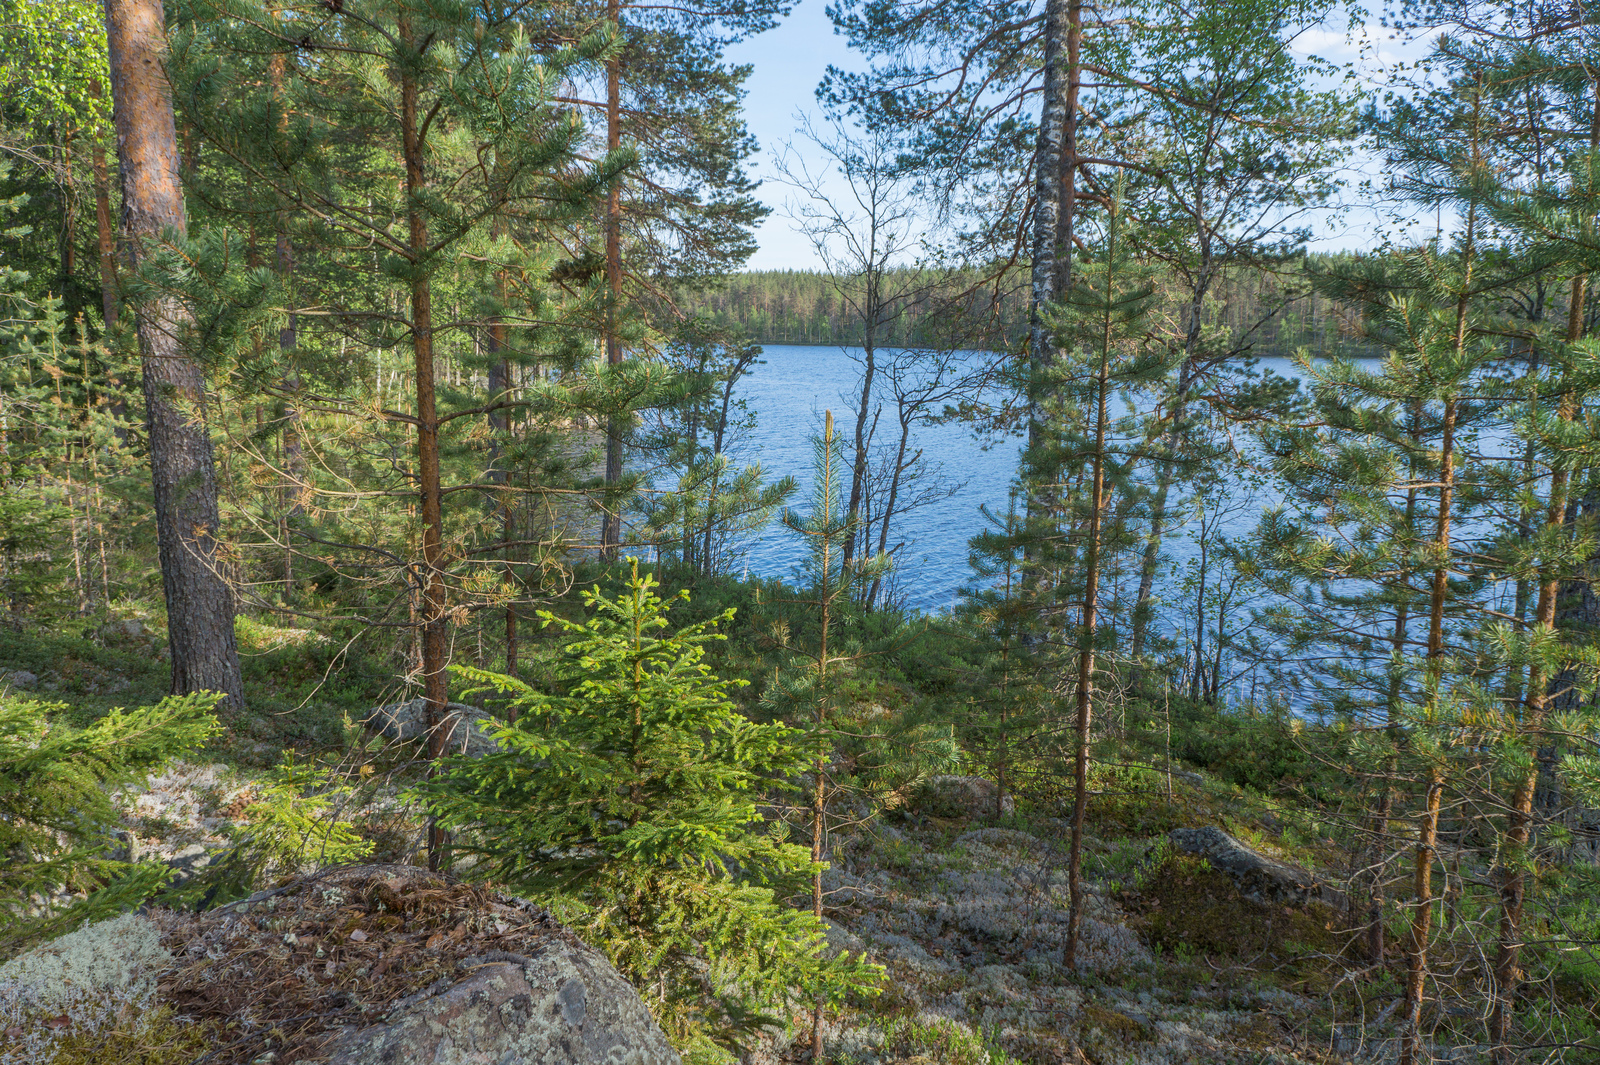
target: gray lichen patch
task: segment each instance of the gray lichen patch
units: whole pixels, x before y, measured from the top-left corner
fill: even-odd
[[[55,1043],[69,1034],[95,1033],[139,1016],[150,1007],[155,997],[157,975],[173,960],[162,946],[157,928],[145,917],[126,915],[82,928],[0,965],[0,1030],[7,1037],[0,1041],[0,1065],[23,1065],[50,1060]]]

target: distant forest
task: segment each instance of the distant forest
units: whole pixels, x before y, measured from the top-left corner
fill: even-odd
[[[1342,255],[1311,255],[1284,264],[1277,272],[1264,272],[1255,267],[1226,274],[1216,283],[1203,311],[1209,334],[1243,354],[1284,358],[1303,348],[1317,355],[1355,354],[1372,345],[1358,334],[1354,310],[1312,290],[1309,277],[1350,257]],[[851,298],[860,281],[810,270],[769,270],[729,274],[720,288],[684,295],[679,305],[708,314],[715,327],[740,326],[753,341],[764,344],[862,345],[865,325]],[[936,278],[911,268],[893,272],[884,283],[890,290],[908,293],[898,312],[880,326],[878,343],[895,348],[935,343],[944,332],[945,310],[959,305],[964,323],[983,322],[984,333],[968,334],[972,344],[1019,343],[1027,332],[1028,291],[1018,286],[994,293],[977,273]],[[1188,315],[1179,302],[1183,285],[1170,285],[1165,314],[1157,316],[1176,337],[1181,335]]]

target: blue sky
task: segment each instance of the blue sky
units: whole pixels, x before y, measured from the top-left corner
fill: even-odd
[[[849,69],[863,65],[841,36],[836,35],[825,11],[826,0],[802,0],[777,28],[728,49],[730,61],[752,64],[753,70],[747,83],[746,122],[762,147],[755,161],[756,176],[770,178],[772,157],[794,138],[796,111],[819,113],[813,92],[830,63]],[[1415,59],[1426,50],[1422,42],[1393,40],[1388,31],[1372,22],[1352,41],[1342,29],[1313,30],[1297,40],[1297,50],[1318,55],[1337,64],[1352,63],[1369,85],[1377,86],[1393,63]],[[819,263],[808,240],[795,232],[783,212],[785,187],[767,179],[757,194],[774,210],[757,233],[760,247],[750,261],[751,269],[813,268]],[[1354,203],[1341,216],[1328,215],[1317,219],[1315,247],[1329,250],[1369,248],[1379,243],[1383,230],[1393,224],[1384,214]],[[1351,177],[1354,184],[1364,178],[1381,178],[1380,168],[1367,160],[1358,160]],[[1434,218],[1412,220],[1431,229]],[[803,141],[794,146],[803,152]]]
[[[814,91],[830,63],[844,67],[859,65],[842,36],[836,36],[825,11],[826,0],[803,0],[777,28],[729,49],[729,60],[754,65],[747,85],[746,122],[762,146],[755,170],[762,176],[771,174],[770,160],[793,136],[796,111],[817,112]],[[816,265],[817,259],[807,239],[795,233],[781,211],[785,189],[768,181],[759,192],[762,200],[775,209],[759,231],[760,249],[749,263],[752,269],[802,268]]]

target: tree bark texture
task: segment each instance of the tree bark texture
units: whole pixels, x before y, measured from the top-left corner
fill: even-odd
[[[429,727],[428,752],[434,761],[444,755],[455,723],[447,715],[447,606],[445,589],[439,423],[436,400],[430,277],[427,269],[417,269],[410,286],[411,326],[416,396],[417,482],[422,530],[423,563],[418,569],[420,588],[421,666]],[[421,200],[427,184],[419,115],[419,87],[409,68],[402,66],[400,75],[402,136],[408,204],[408,247],[415,268],[428,253],[428,227]],[[438,869],[446,841],[443,831],[431,817],[428,830],[428,860],[431,869]],[[402,14],[398,26],[401,47],[409,49],[418,47],[408,15]]]
[[[160,557],[167,611],[173,692],[216,691],[226,696],[224,711],[235,714],[243,708],[243,691],[234,624],[234,594],[221,569],[217,536],[220,523],[213,446],[205,423],[205,382],[201,366],[181,349],[180,336],[192,318],[180,299],[167,295],[150,298],[136,309]],[[122,231],[134,269],[150,256],[163,233],[186,234],[186,211],[179,174],[176,132],[169,87],[161,63],[165,45],[162,0],[104,0],[114,112],[123,196]]]
[[[604,346],[608,365],[614,367],[622,363],[623,355],[618,320],[622,295],[621,216],[621,188],[614,182],[607,194],[604,225],[605,261],[608,301],[605,316]],[[623,438],[627,415],[614,413],[608,417],[606,437],[605,483],[608,489],[601,529],[601,553],[604,558],[614,559],[621,536],[620,504],[612,495],[623,473]],[[621,146],[620,57],[614,56],[607,63],[607,149],[613,152]],[[608,0],[608,20],[620,30],[620,0]]]
[[[1070,269],[1070,252],[1060,247],[1063,211],[1070,212],[1073,204],[1064,200],[1063,165],[1070,114],[1069,101],[1075,87],[1075,71],[1070,69],[1068,39],[1069,9],[1078,9],[1078,0],[1047,0],[1045,15],[1045,47],[1041,109],[1035,156],[1035,181],[1031,265],[1029,357],[1035,371],[1054,363],[1054,349],[1045,315],[1049,305],[1059,300],[1066,287],[1064,272]],[[1037,423],[1036,399],[1030,399],[1030,423]]]

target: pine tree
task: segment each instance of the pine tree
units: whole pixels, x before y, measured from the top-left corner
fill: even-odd
[[[733,465],[740,436],[754,426],[755,415],[734,393],[739,381],[761,361],[760,346],[719,336],[703,319],[695,319],[666,350],[662,359],[681,384],[681,398],[660,408],[656,429],[639,439],[640,452],[660,457],[665,474],[677,476],[672,488],[642,503],[643,524],[634,535],[675,556],[681,565],[704,576],[730,571],[737,557],[740,538],[760,531],[795,489],[792,476],[763,485],[764,470],[759,463],[739,469]]]
[[[145,290],[137,304],[146,418],[175,693],[218,691],[225,696],[229,713],[243,710],[243,689],[234,624],[235,598],[223,571],[215,455],[206,422],[205,376],[195,353],[181,348],[194,318],[183,300],[158,288]],[[157,0],[108,0],[106,11],[111,83],[123,188],[123,232],[133,268],[149,270],[162,254],[162,241],[186,234],[187,214],[178,168],[178,151],[172,101],[163,66],[166,43],[163,8]]]
[[[368,350],[409,349],[411,395],[395,409],[381,400],[371,408],[379,435],[400,430],[414,435],[414,458],[393,489],[416,499],[416,523],[398,545],[350,542],[298,527],[295,537],[331,550],[336,568],[343,550],[388,564],[404,557],[400,596],[418,635],[417,669],[430,707],[430,755],[441,755],[454,723],[445,720],[451,636],[475,560],[445,499],[458,488],[483,481],[482,448],[458,474],[460,453],[474,442],[471,419],[514,407],[533,413],[568,405],[579,390],[590,407],[615,408],[654,394],[657,381],[634,372],[575,374],[568,388],[531,387],[516,400],[456,386],[450,368],[482,361],[472,340],[478,322],[512,315],[561,319],[546,285],[558,267],[551,232],[582,218],[631,159],[615,152],[588,166],[578,162],[586,131],[575,116],[552,99],[557,82],[603,61],[617,42],[601,33],[564,49],[543,49],[530,38],[531,11],[520,5],[486,12],[464,5],[362,0],[330,12],[322,3],[220,6],[198,0],[187,10],[173,65],[185,115],[197,136],[223,161],[207,199],[224,203],[230,186],[244,186],[277,219],[288,205],[312,218],[327,278],[315,295],[337,310],[319,343],[341,350],[354,337]],[[272,379],[283,349],[272,343],[249,373]],[[310,302],[313,275],[302,269],[294,277],[300,300]],[[354,385],[347,365],[329,374],[341,392]],[[280,91],[260,93],[278,61],[283,68]],[[517,282],[512,301],[493,296],[501,278]],[[239,242],[240,233],[217,226],[214,240]],[[578,363],[580,342],[568,339],[565,363]],[[455,316],[445,309],[464,296],[472,312]],[[296,340],[300,349],[313,346],[307,321]],[[540,347],[533,338],[519,346],[529,355]],[[500,228],[509,216],[518,222],[515,234]],[[434,832],[429,850],[436,855],[443,843]]]

